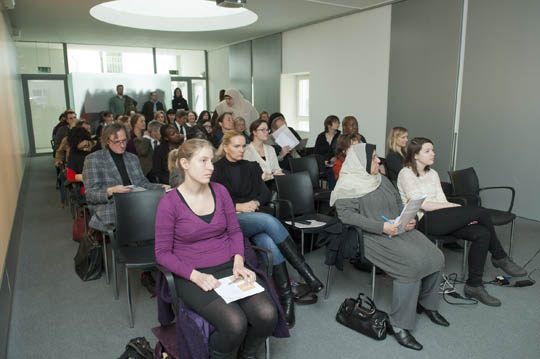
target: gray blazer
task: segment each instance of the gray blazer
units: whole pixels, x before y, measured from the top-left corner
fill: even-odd
[[[85,158],[82,175],[86,193],[87,202],[93,215],[90,221],[90,227],[99,230],[104,230],[114,226],[115,222],[115,208],[113,198],[108,198],[107,192],[107,188],[122,184],[122,180],[119,172],[110,154],[108,149],[103,149],[89,155]],[[162,184],[151,184],[142,172],[139,160],[136,155],[126,152],[124,152],[124,160],[128,175],[132,184],[149,189],[157,189],[161,188]]]

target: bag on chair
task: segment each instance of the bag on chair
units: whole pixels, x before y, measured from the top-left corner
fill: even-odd
[[[87,232],[81,239],[79,243],[79,247],[75,257],[74,256],[75,270],[78,276],[84,281],[99,279],[101,276],[103,265],[103,255],[101,246],[96,239],[95,233]]]
[[[360,293],[356,299],[350,298],[346,299],[341,305],[336,315],[336,320],[340,323],[358,332],[377,340],[384,340],[386,337],[389,324],[389,319],[387,313],[377,309],[372,299]]]

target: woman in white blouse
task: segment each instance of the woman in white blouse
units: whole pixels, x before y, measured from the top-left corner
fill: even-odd
[[[397,183],[403,203],[420,194],[426,194],[427,196],[418,214],[419,220],[418,229],[433,235],[450,235],[471,241],[470,251],[468,260],[469,268],[469,275],[464,288],[465,296],[474,298],[487,305],[494,306],[501,306],[500,300],[488,294],[484,287],[482,279],[486,258],[489,251],[492,255],[491,260],[494,266],[502,269],[509,275],[514,277],[527,275],[526,271],[510,259],[502,247],[495,232],[490,216],[482,209],[478,207],[463,207],[458,204],[448,202],[442,189],[438,173],[430,167],[434,164],[435,155],[432,140],[420,137],[412,139],[408,146],[404,162],[404,167],[399,173]],[[429,220],[426,225],[425,221],[424,212],[429,212]]]
[[[264,142],[268,140],[269,134],[269,128],[267,122],[259,119],[253,122],[250,127],[250,137],[251,143],[246,148],[244,155],[244,159],[250,161],[256,161],[260,166],[263,172],[262,177],[265,182],[268,181],[273,180],[275,175],[284,175],[283,170],[280,168],[277,156],[273,147],[264,143]]]

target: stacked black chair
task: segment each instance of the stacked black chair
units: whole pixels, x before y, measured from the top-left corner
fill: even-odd
[[[116,210],[116,236],[111,237],[112,253],[112,261],[114,282],[115,298],[118,298],[117,264],[125,264],[126,285],[129,313],[130,327],[134,327],[132,303],[129,275],[129,269],[149,269],[155,267],[154,241],[155,233],[155,219],[158,205],[164,194],[164,190],[145,190],[147,191],[133,192],[120,194],[114,193],[114,199]]]
[[[457,196],[464,197],[467,201],[467,205],[480,207],[488,211],[494,225],[499,226],[511,223],[509,247],[508,254],[511,255],[516,215],[512,212],[515,196],[515,188],[508,186],[480,187],[478,178],[474,168],[471,167],[466,169],[455,171],[449,171],[449,175],[453,186],[454,194]],[[505,211],[483,207],[480,192],[494,189],[499,190],[506,190],[510,191],[511,195],[509,206],[507,210]]]

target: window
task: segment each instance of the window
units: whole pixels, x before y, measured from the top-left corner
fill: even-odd
[[[296,76],[297,97],[296,95],[297,121],[299,131],[309,132],[309,76],[306,75]]]
[[[157,73],[162,74],[169,74],[174,76],[189,77],[199,77],[203,78],[206,77],[206,73],[205,56],[204,51],[165,49],[156,49],[156,57]]]
[[[120,47],[85,45],[75,45],[69,44],[67,49],[69,68],[70,72],[103,73],[119,73],[142,74],[154,74],[152,49],[148,48]]]
[[[51,43],[23,42],[15,42],[15,46],[17,54],[17,63],[20,74],[65,74],[63,48],[63,44]]]

